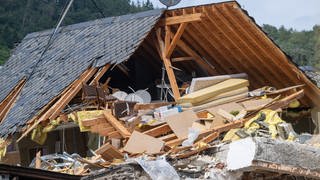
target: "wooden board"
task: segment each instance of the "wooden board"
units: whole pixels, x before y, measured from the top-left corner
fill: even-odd
[[[126,127],[113,116],[110,111],[104,111],[104,115],[108,122],[124,137],[122,138],[126,138],[130,137],[131,134]]]
[[[198,118],[194,112],[192,111],[186,111],[181,113],[166,117],[165,120],[178,138],[186,138],[188,135],[189,129]]]
[[[128,141],[123,150],[130,153],[137,154],[141,153],[154,154],[160,153],[160,152],[164,145],[164,142],[158,139],[142,133],[135,131],[134,131]]]
[[[235,90],[241,88],[249,86],[249,81],[244,79],[230,79],[225,81],[224,81],[215,85],[208,87],[192,93],[186,95],[178,99],[178,102],[181,103],[193,103],[191,104],[202,102],[200,101],[204,101],[209,98],[212,98],[218,95],[226,92]]]
[[[201,13],[194,13],[196,14],[191,14],[178,16],[172,17],[168,17],[161,20],[160,25],[162,26],[167,25],[165,26],[177,24],[190,22],[199,21],[201,20],[201,17],[205,16]]]
[[[235,74],[225,75],[215,76],[207,77],[193,78],[191,82],[190,89],[190,93],[197,91],[202,89],[216,84],[221,82],[232,78],[236,78],[247,79],[248,77],[249,76],[245,73],[241,73],[239,74]]]
[[[123,159],[124,155],[118,150],[114,147],[108,143],[102,146],[94,152],[97,154],[101,155],[102,158],[107,161],[112,161],[114,159]]]
[[[171,129],[169,125],[168,124],[165,124],[158,126],[149,130],[144,132],[144,134],[154,137],[156,137],[167,133],[171,131]]]
[[[240,94],[244,94],[249,92],[249,91],[248,87],[244,87],[242,88],[241,88],[234,90],[223,93],[220,94],[211,98],[209,98],[203,101],[196,103],[191,104],[195,106],[200,105],[208,103],[221,99],[230,97],[235,96]]]
[[[102,124],[107,122],[104,116],[102,115],[103,116],[93,117],[95,118],[83,119],[82,121],[82,125],[85,126],[93,126],[98,124]]]

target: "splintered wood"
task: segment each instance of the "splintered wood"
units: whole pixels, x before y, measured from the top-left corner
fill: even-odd
[[[105,144],[101,147],[95,151],[95,153],[101,155],[102,158],[107,161],[111,161],[111,162],[115,159],[121,159],[125,156],[122,153],[113,146],[107,143],[108,144]]]
[[[103,115],[96,116],[96,117],[83,120],[82,124],[91,128],[91,132],[96,132],[106,137],[120,139],[124,140],[122,145],[116,148],[108,143],[101,147],[97,152],[107,161],[112,162],[112,158],[119,158],[125,151],[130,156],[135,157],[142,154],[154,155],[163,154],[179,159],[188,157],[199,153],[206,150],[211,147],[210,145],[222,135],[232,129],[243,127],[245,123],[256,115],[256,113],[265,108],[277,109],[286,108],[291,102],[300,98],[303,94],[303,90],[280,99],[252,99],[238,103],[232,102],[212,107],[200,112],[196,113],[191,110],[186,111],[165,117],[165,123],[155,126],[150,126],[146,129],[140,129],[136,127],[136,130],[131,134],[125,125],[112,115],[111,111],[107,110],[103,111]],[[198,135],[191,146],[182,146],[183,142],[189,139],[190,128],[198,131]],[[148,105],[139,105],[139,108],[145,109],[158,107],[158,105],[152,104]],[[250,114],[245,113],[250,110]],[[250,102],[255,105],[253,107]]]
[[[126,127],[113,116],[110,111],[82,111],[77,113],[78,115],[80,130],[83,131],[90,131],[90,132],[99,134],[100,136],[104,136],[106,137],[119,139],[124,138],[129,138],[131,134]]]

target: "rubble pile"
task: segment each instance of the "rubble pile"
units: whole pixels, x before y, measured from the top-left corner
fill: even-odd
[[[36,159],[31,163],[31,167],[39,167],[43,169],[78,175],[88,175],[97,174],[101,169],[133,164],[138,165],[153,179],[170,177],[174,179],[185,177],[218,179],[232,177],[240,177],[245,174],[228,170],[238,170],[242,168],[241,164],[246,163],[249,168],[253,159],[248,160],[249,156],[255,156],[249,153],[248,157],[244,156],[239,168],[237,164],[239,153],[250,152],[250,147],[246,144],[242,150],[240,144],[233,158],[232,150],[233,142],[245,140],[258,137],[267,139],[266,141],[300,142],[299,135],[295,132],[290,124],[281,119],[281,112],[288,108],[295,108],[300,106],[299,100],[303,95],[302,85],[277,90],[271,87],[263,87],[252,91],[248,90],[249,82],[246,74],[235,74],[237,75],[217,76],[194,79],[184,95],[175,102],[152,102],[149,96],[142,93],[126,94],[120,91],[114,92],[103,105],[99,104],[100,110],[89,109],[72,111],[65,110],[63,115],[43,127],[39,125],[33,132],[31,138],[38,143],[43,143],[46,138],[46,133],[63,123],[74,122],[79,126],[81,132],[89,132],[103,138],[97,149],[91,149],[93,156],[88,158],[83,158],[78,155],[63,154],[60,158],[64,159],[63,163],[57,163],[54,159],[58,157],[52,155],[40,157],[40,164],[36,165]],[[83,99],[89,99],[90,93],[83,91]],[[89,100],[94,104],[99,103],[99,97]],[[89,86],[83,89],[98,89],[94,86]],[[137,175],[128,173],[128,177]],[[251,142],[253,154],[255,149]],[[220,148],[225,149],[219,152]],[[225,150],[230,148],[230,152]]]

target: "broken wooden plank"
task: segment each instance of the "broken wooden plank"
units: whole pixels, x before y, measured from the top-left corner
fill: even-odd
[[[200,142],[209,143],[216,139],[217,138],[218,138],[220,134],[217,132],[213,132],[215,133],[212,133],[208,135],[201,139],[200,138]]]
[[[154,109],[164,106],[175,104],[175,102],[158,102],[156,103],[140,104],[135,104],[134,109],[134,110],[138,111],[136,110],[139,110]]]
[[[96,74],[96,75],[92,81],[91,80],[90,85],[93,85],[95,83],[98,83],[102,76],[107,72],[111,65],[109,64],[107,64],[101,68],[100,69]],[[95,84],[97,85],[99,84]]]
[[[56,118],[59,115],[61,111],[65,106],[80,90],[82,86],[82,83],[87,82],[93,75],[95,73],[97,69],[93,68],[88,68],[79,78],[79,79],[70,84],[59,96],[55,97],[42,109],[41,110],[38,115],[32,118],[33,124],[21,135],[17,141],[18,142],[23,138],[29,134],[37,125],[46,120],[53,114],[53,110],[57,112],[54,117]]]
[[[144,132],[142,133],[153,137],[157,137],[159,136],[167,133],[171,131],[172,131],[169,125],[168,124],[165,124],[161,125],[151,129]]]
[[[82,84],[87,82],[94,74],[97,70],[97,68],[90,68],[77,80],[74,83],[68,92],[67,92],[63,95],[61,97],[55,104],[54,106],[49,109],[45,115],[39,119],[40,121],[48,119],[53,120],[59,115],[61,111],[74,97],[81,89],[82,88]]]
[[[106,144],[105,144],[95,151],[95,153],[101,155],[102,158],[107,161],[111,161],[115,159],[123,159],[124,155],[118,150],[114,147],[108,143]]]
[[[176,62],[187,61],[194,60],[194,58],[192,57],[178,57],[176,58],[172,58],[171,60],[172,62]]]
[[[208,145],[198,148],[195,149],[190,151],[179,154],[174,157],[178,159],[186,158],[199,153],[209,148],[209,146]]]
[[[26,80],[24,77],[14,88],[5,99],[1,102],[0,107],[0,124],[2,121],[7,115],[17,99],[18,96],[23,88],[25,84]]]
[[[177,137],[174,133],[170,134],[157,138],[165,142],[170,141],[178,138]]]
[[[82,120],[82,125],[85,126],[93,126],[98,124],[102,124],[107,122],[104,116],[103,115],[95,118],[87,119]]]
[[[110,111],[104,111],[104,115],[107,121],[124,137],[122,138],[127,138],[131,136],[131,134],[126,127],[113,116]]]
[[[301,90],[288,96],[284,98],[279,100],[272,104],[273,105],[268,106],[269,109],[274,110],[280,109],[288,107],[289,104],[295,100],[297,100],[303,97],[304,95],[304,90]]]
[[[164,145],[164,142],[158,139],[148,135],[135,131],[134,131],[128,141],[123,150],[130,153],[137,154],[144,153],[151,154],[155,154],[160,153],[160,152]]]
[[[108,136],[110,138],[121,139],[122,137],[122,136],[119,132],[115,131],[111,132],[110,132],[105,135]],[[104,135],[103,132],[102,135]]]

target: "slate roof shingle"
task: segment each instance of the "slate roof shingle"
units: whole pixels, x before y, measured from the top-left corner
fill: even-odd
[[[53,42],[43,57],[26,83],[18,99],[7,116],[0,125],[0,136],[5,137],[16,132],[24,126],[26,122],[34,116],[38,111],[76,79],[91,65],[96,67],[100,67],[108,63],[115,64],[128,60],[161,17],[163,10],[159,9],[133,14],[107,18],[61,27]],[[0,101],[2,101],[22,78],[30,74],[41,54],[53,30],[47,30],[45,31],[28,34],[22,41],[15,50],[0,72]]]

